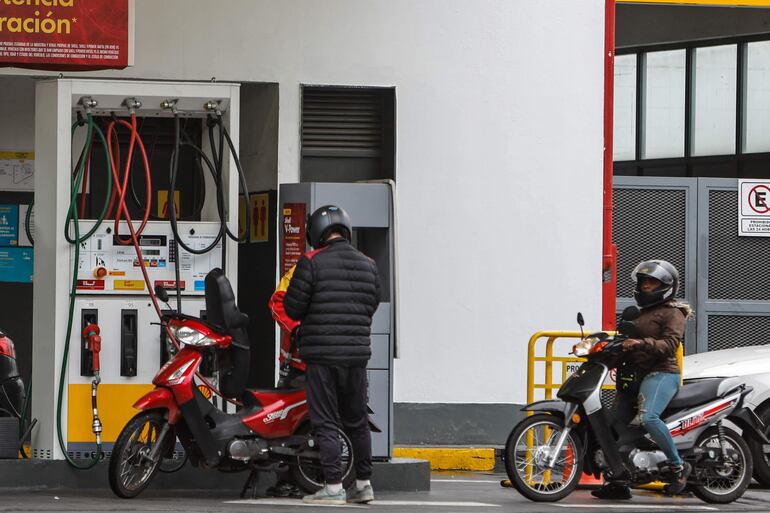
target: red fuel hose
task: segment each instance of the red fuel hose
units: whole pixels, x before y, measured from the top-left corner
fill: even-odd
[[[122,212],[125,212],[126,221],[130,224],[130,219],[125,201],[135,144],[138,145],[143,161],[146,179],[146,202],[144,215],[139,228],[136,232],[139,236],[144,230],[150,214],[151,206],[151,176],[149,163],[143,142],[139,136],[136,121],[136,113],[131,113],[131,124],[121,119],[116,119],[109,124],[107,137],[114,179],[119,197],[117,211],[115,215],[114,226],[115,236],[121,244],[127,245],[132,243],[132,239],[123,239],[119,233],[119,228]],[[130,139],[125,169],[121,185],[118,170],[121,163],[113,158],[112,143],[112,135],[115,131],[116,123],[130,129]]]
[[[144,264],[144,259],[139,243],[139,236],[143,231],[149,217],[151,192],[151,176],[147,157],[142,140],[138,132],[135,113],[131,113],[131,124],[119,118],[108,125],[108,147],[109,157],[111,162],[116,193],[118,197],[117,210],[115,217],[115,236],[123,244],[133,244],[139,264],[151,301],[161,323],[163,315],[146,268]],[[147,204],[144,217],[139,230],[135,230],[125,201],[130,172],[134,144],[138,145],[143,158],[146,175]],[[130,130],[131,134],[124,177],[121,185],[117,172],[121,163],[115,149],[112,145],[111,134],[115,133],[115,126],[116,122]],[[240,403],[224,396],[208,379],[196,372],[197,377],[216,394],[232,404],[240,405]],[[118,232],[118,224],[122,215],[130,231],[130,238],[126,240],[121,239]],[[171,329],[166,324],[162,324],[169,340],[171,340],[177,350],[181,349]],[[177,257],[177,266],[180,261]]]
[[[121,162],[119,142],[117,131],[112,131],[111,133],[107,133],[108,143],[108,147],[112,142],[113,137],[115,146],[113,152],[116,159],[111,159],[111,162]],[[106,218],[110,218],[113,214],[113,209],[116,197],[117,197],[117,192],[114,187],[111,194],[110,201],[107,211]]]

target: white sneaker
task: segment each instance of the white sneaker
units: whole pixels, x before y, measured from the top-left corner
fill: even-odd
[[[311,504],[334,505],[346,505],[346,492],[343,487],[339,492],[332,492],[326,484],[323,488],[314,494],[304,496],[302,500],[305,503]]]

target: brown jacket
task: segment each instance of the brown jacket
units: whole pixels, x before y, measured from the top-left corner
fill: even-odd
[[[680,373],[676,357],[678,348],[684,337],[686,314],[683,309],[670,303],[666,303],[661,305],[642,310],[641,315],[634,321],[639,332],[636,338],[642,342],[631,354],[633,362],[646,374],[652,372],[663,372]]]

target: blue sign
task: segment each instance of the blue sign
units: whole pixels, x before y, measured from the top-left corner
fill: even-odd
[[[0,204],[0,246],[18,246],[18,205]]]
[[[194,285],[194,290],[197,291],[205,291],[205,281],[203,280],[195,280]]]
[[[10,247],[8,248],[0,248],[0,282],[32,283],[32,279],[34,264],[34,248],[16,248]]]

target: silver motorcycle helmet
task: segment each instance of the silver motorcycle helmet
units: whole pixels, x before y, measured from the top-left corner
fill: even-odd
[[[635,288],[634,297],[638,306],[643,309],[658,305],[670,300],[674,299],[678,290],[679,278],[679,274],[676,268],[670,263],[664,260],[649,260],[639,263],[632,272],[631,277],[635,284]],[[661,285],[653,291],[649,292],[642,292],[640,286],[640,280],[643,276],[655,279],[661,282]]]

